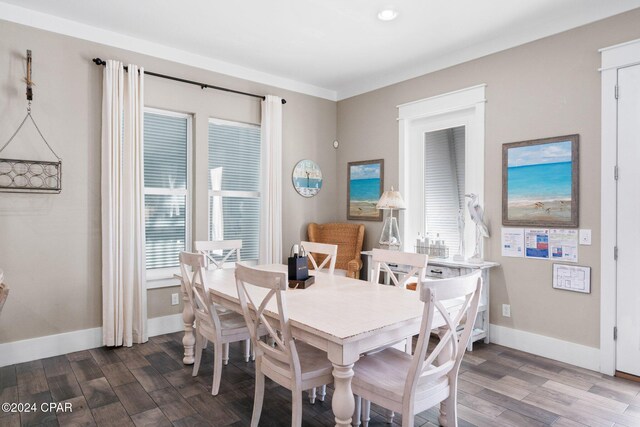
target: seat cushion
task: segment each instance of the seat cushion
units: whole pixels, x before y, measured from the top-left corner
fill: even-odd
[[[365,397],[372,394],[398,402],[402,402],[405,384],[412,359],[411,355],[393,348],[388,348],[374,354],[363,356],[354,366],[354,376],[352,380],[352,387],[355,394]],[[445,375],[419,386],[416,392],[421,395],[435,393],[448,387],[448,379]]]

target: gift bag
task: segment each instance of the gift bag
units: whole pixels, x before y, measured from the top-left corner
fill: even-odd
[[[288,279],[291,280],[302,281],[306,280],[309,276],[308,271],[308,258],[303,249],[299,250],[299,245],[293,245],[291,251],[290,256],[288,259]]]

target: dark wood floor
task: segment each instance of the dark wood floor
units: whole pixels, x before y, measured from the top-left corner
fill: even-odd
[[[70,402],[73,406],[73,413],[32,412],[20,414],[0,412],[0,426],[37,425],[166,426],[249,426],[252,406],[254,364],[242,361],[240,345],[232,346],[230,364],[224,367],[220,394],[214,397],[209,394],[212,375],[212,350],[207,349],[199,376],[192,378],[190,368],[182,364],[182,333],[153,337],[147,344],[113,350],[96,349],[0,368],[0,402],[34,403],[39,407],[42,402]],[[460,426],[553,426],[557,427],[588,426],[640,426],[640,384],[603,375],[495,345],[481,345],[465,356],[460,378],[459,407]],[[290,426],[290,392],[268,381],[261,423],[265,426]],[[326,401],[312,405],[305,398],[303,426],[333,426],[330,388]],[[437,426],[437,407],[416,416],[416,425]],[[373,406],[371,426],[384,426],[381,409]],[[397,415],[394,424],[401,423]]]

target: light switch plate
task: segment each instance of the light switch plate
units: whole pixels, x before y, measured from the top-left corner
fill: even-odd
[[[171,305],[178,305],[179,303],[179,295],[178,293],[174,293],[172,294],[171,295]]]
[[[591,245],[591,229],[580,229],[579,232],[579,241],[580,245]]]

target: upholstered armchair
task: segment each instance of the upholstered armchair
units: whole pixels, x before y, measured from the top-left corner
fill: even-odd
[[[312,242],[334,244],[338,246],[336,262],[336,273],[340,270],[344,270],[347,277],[355,278],[359,278],[359,274],[362,267],[361,252],[363,244],[365,228],[363,224],[351,223],[332,223],[322,224],[310,223],[308,226],[308,240]]]

